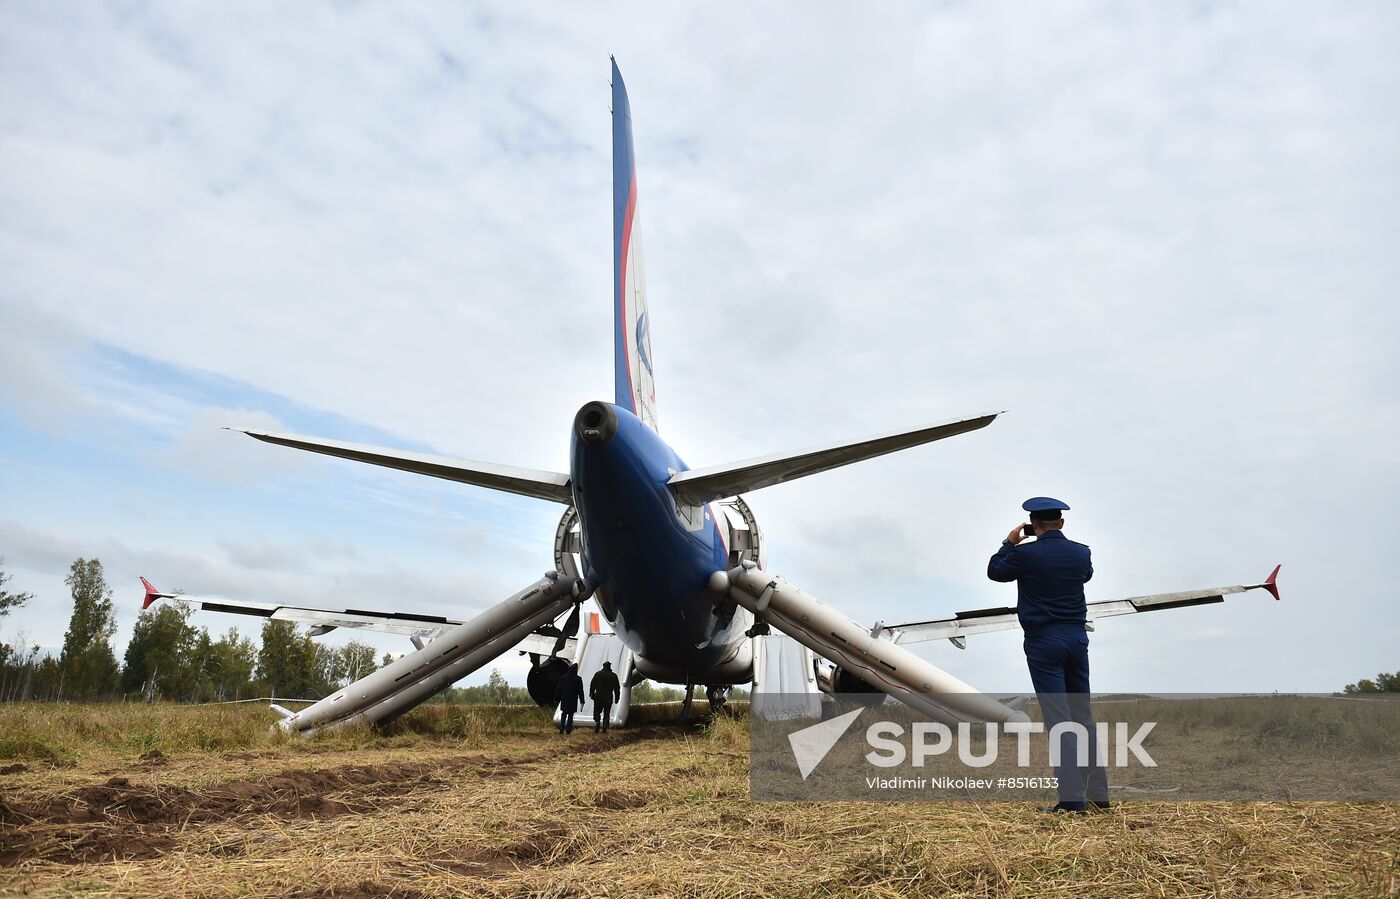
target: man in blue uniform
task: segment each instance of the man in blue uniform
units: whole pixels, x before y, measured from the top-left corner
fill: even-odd
[[[1025,635],[1024,652],[1048,733],[1058,722],[1073,721],[1083,726],[1089,738],[1089,768],[1077,766],[1078,735],[1072,730],[1063,735],[1057,770],[1059,803],[1044,812],[1084,812],[1088,806],[1108,808],[1107,774],[1096,758],[1095,727],[1089,703],[1090,695],[1086,603],[1083,586],[1093,575],[1089,547],[1067,539],[1063,533],[1065,503],[1049,497],[1032,497],[1022,505],[1030,515],[1030,524],[1017,524],[988,563],[988,577],[995,581],[1018,583],[1017,615]],[[1030,535],[1036,540],[1022,543]]]

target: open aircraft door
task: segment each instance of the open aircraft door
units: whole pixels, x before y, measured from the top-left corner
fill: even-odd
[[[626,723],[630,707],[630,680],[633,664],[633,654],[615,633],[584,633],[579,643],[576,658],[584,687],[585,699],[575,715],[575,727],[581,727],[591,721],[594,713],[592,698],[587,694],[592,677],[601,670],[604,662],[610,662],[620,681],[620,697],[612,707],[610,717],[610,726],[622,726]],[[560,714],[556,706],[552,717],[556,725],[560,722]]]
[[[772,633],[753,637],[754,676],[751,693],[751,713],[768,719],[817,718],[821,713],[821,696],[814,669],[815,657],[811,650],[786,634]]]

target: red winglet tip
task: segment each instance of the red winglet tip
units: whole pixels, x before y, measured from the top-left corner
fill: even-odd
[[[142,609],[147,610],[153,602],[160,597],[160,593],[145,577],[139,577],[146,591]]]
[[[1262,586],[1273,596],[1276,601],[1280,600],[1280,594],[1276,582],[1277,577],[1281,567],[1281,562],[1273,570]]]

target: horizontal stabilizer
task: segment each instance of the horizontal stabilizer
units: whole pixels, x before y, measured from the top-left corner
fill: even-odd
[[[560,473],[541,471],[447,457],[316,438],[229,427],[262,441],[384,467],[475,485],[496,490],[568,504],[573,501],[568,476]]]
[[[949,618],[893,625],[879,625],[876,630],[879,637],[903,644],[948,638],[957,648],[965,648],[966,636],[1015,629],[1020,626],[1014,606],[959,612]],[[1281,566],[1277,566],[1263,583],[1210,588],[1087,603],[1087,617],[1090,624],[1097,619],[1135,613],[1220,603],[1229,595],[1262,588],[1278,599],[1277,576]]]
[[[668,483],[682,499],[697,505],[719,498],[732,496],[986,427],[1001,413],[989,413],[975,417],[818,447],[802,451],[757,458],[731,464],[679,472]]]

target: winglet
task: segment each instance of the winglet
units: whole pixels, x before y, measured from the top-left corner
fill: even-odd
[[[164,598],[172,598],[174,594],[167,593],[160,591],[156,588],[144,577],[139,577],[145,589],[145,595],[142,607],[143,611],[149,608],[157,599]]]
[[[1280,594],[1276,582],[1277,577],[1281,567],[1281,562],[1273,570],[1266,580],[1261,586],[1269,592],[1273,596],[1276,601],[1280,600]]]

